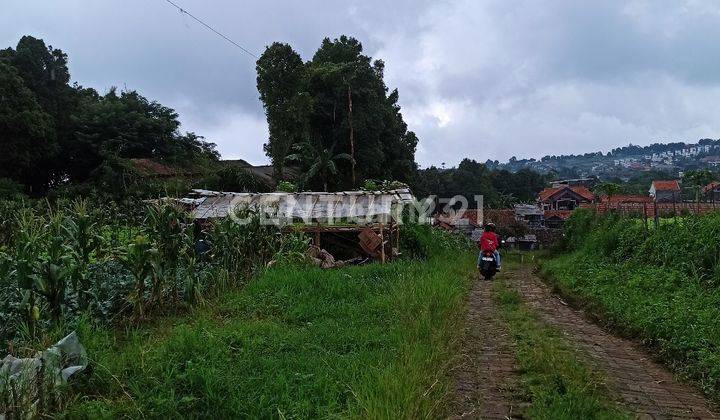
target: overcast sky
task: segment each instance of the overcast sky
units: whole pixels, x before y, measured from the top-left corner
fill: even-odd
[[[288,42],[308,61],[324,37],[345,34],[359,38],[367,54],[386,61],[386,85],[399,89],[404,118],[420,138],[417,159],[422,166],[458,163],[464,156],[480,160],[608,150],[619,145],[720,138],[720,2],[709,0],[666,1],[488,0],[429,1],[415,0],[312,1],[248,0],[173,0],[259,56],[272,41]],[[268,161],[261,148],[267,137],[267,125],[255,85],[254,60],[161,0],[2,0],[0,19],[0,47],[14,46],[23,34],[34,35],[69,54],[72,80],[104,92],[112,86],[135,90],[179,111],[184,130],[193,131],[216,143],[224,158],[242,158],[257,164]]]

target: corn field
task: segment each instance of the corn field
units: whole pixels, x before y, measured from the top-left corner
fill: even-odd
[[[308,242],[300,235],[281,235],[277,227],[261,225],[258,219],[249,213],[251,223],[237,224],[228,218],[202,226],[195,223],[184,210],[172,204],[162,202],[126,211],[113,204],[90,203],[84,199],[50,204],[46,202],[33,203],[0,202],[0,340],[13,346],[45,343],[44,336],[54,327],[67,324],[83,315],[101,322],[112,322],[144,319],[149,312],[170,311],[199,303],[241,283],[257,270],[276,260],[303,257]]]

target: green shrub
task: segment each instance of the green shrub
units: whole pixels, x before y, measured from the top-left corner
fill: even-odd
[[[592,213],[580,211],[569,220],[566,233],[572,252],[543,263],[542,270],[555,280],[559,288],[589,303],[614,327],[634,337],[639,337],[670,365],[698,381],[703,389],[717,396],[720,389],[720,336],[717,325],[720,313],[720,214],[716,213],[663,222],[655,229],[646,229],[640,220],[610,215],[591,217]]]
[[[400,253],[405,257],[413,259],[425,259],[431,254],[449,250],[465,250],[472,249],[473,245],[469,238],[459,233],[446,231],[426,224],[408,223],[400,226]]]
[[[576,249],[586,238],[596,224],[597,216],[594,211],[587,209],[579,209],[574,211],[565,223],[564,228],[564,242],[563,244],[566,249]]]
[[[298,187],[294,183],[286,181],[281,181],[277,183],[276,191],[281,192],[294,193],[298,191]]]
[[[0,200],[16,200],[23,197],[23,186],[20,184],[10,179],[6,178],[0,178]]]

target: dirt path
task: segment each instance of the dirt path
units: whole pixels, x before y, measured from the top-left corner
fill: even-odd
[[[556,296],[551,293],[550,289],[537,278],[526,265],[520,268],[503,274],[509,285],[519,291],[525,302],[538,313],[544,322],[559,329],[584,355],[591,365],[603,371],[608,380],[610,389],[616,393],[618,402],[626,407],[640,418],[656,419],[661,418],[720,418],[712,404],[697,391],[688,385],[679,382],[661,365],[652,361],[647,354],[635,343],[612,335],[590,321],[583,312],[569,307]]]
[[[452,419],[464,418],[501,419],[512,418],[521,411],[521,403],[515,398],[519,394],[516,389],[519,377],[516,371],[515,358],[510,338],[504,324],[500,320],[493,302],[490,282],[477,280],[469,296],[467,318],[459,363],[455,370],[455,399],[452,409]]]

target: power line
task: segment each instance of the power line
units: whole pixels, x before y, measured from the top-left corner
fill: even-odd
[[[188,16],[208,29],[224,39],[241,50],[245,53],[253,57],[257,60],[259,57],[225,35],[212,27],[183,8],[170,0],[164,0],[176,8],[182,13]]]

